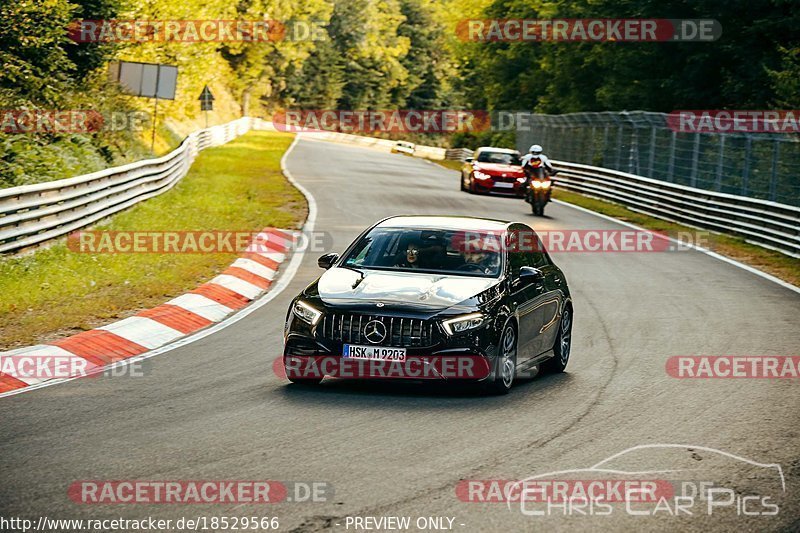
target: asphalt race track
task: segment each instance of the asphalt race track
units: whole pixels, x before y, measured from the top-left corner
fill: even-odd
[[[266,306],[217,333],[147,361],[145,376],[79,380],[0,399],[0,514],[6,516],[74,518],[237,516],[278,516],[281,531],[347,530],[347,516],[452,517],[454,531],[579,530],[798,530],[800,526],[800,384],[797,379],[675,379],[665,372],[667,358],[678,355],[800,355],[800,294],[697,251],[655,253],[563,253],[552,256],[568,276],[575,307],[574,345],[567,373],[521,381],[506,397],[485,397],[468,390],[411,384],[326,380],[318,390],[293,385],[273,374],[272,363],[281,353],[284,320],[289,300],[320,273],[316,253],[307,253],[290,286]],[[361,231],[376,220],[392,214],[462,214],[528,222],[538,229],[619,229],[619,224],[567,206],[549,204],[546,218],[534,218],[522,200],[472,195],[458,191],[457,174],[422,160],[344,145],[302,140],[287,159],[290,172],[315,197],[318,207],[316,230],[329,232],[339,253]],[[588,468],[626,449],[647,444],[686,444],[686,448],[641,448],[619,459],[619,469],[629,471],[671,470],[675,476],[726,484],[754,495],[769,486],[781,508],[776,516],[746,516],[733,505],[707,513],[703,504],[691,515],[630,516],[623,505],[606,516],[557,513],[528,517],[517,504],[463,502],[455,493],[460,480],[516,480],[553,471]],[[76,480],[275,480],[331,483],[334,495],[326,502],[285,502],[267,505],[78,505],[69,499],[66,488]],[[754,462],[781,465],[786,491],[774,483],[775,471],[700,448],[720,450]]]

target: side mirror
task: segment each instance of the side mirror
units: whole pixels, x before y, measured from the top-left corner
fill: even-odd
[[[335,253],[328,253],[323,255],[318,258],[318,267],[325,269],[330,269],[333,265],[339,258],[339,254]]]
[[[532,283],[539,284],[543,283],[545,277],[542,271],[536,268],[527,266],[520,267],[519,276],[520,281],[524,284],[528,284]]]
[[[466,163],[470,163],[474,161],[474,158],[472,157],[467,157],[465,160]]]

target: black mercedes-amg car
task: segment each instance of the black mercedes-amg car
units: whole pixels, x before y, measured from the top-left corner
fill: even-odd
[[[287,315],[283,361],[287,377],[295,383],[318,384],[325,376],[371,378],[469,380],[483,383],[491,392],[506,393],[520,372],[563,372],[570,356],[573,310],[566,277],[550,258],[535,231],[525,224],[469,217],[435,216],[398,216],[382,220],[362,233],[342,254],[330,253],[319,257],[318,264],[327,271],[292,301]]]

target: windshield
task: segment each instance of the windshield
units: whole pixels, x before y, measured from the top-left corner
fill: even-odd
[[[481,277],[498,277],[502,271],[502,255],[500,251],[500,233],[428,228],[375,228],[361,239],[342,263],[345,267],[403,271],[415,271]]]
[[[477,161],[485,163],[505,164],[512,165],[522,165],[518,155],[509,153],[486,151],[481,151],[478,156]]]

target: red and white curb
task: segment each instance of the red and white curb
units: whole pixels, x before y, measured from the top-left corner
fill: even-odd
[[[259,233],[251,246],[222,273],[189,293],[177,297],[155,308],[143,311],[134,316],[46,344],[41,344],[0,353],[0,395],[40,384],[47,381],[66,378],[58,372],[70,373],[76,369],[94,371],[162,347],[223,320],[269,290],[281,265],[293,248],[299,233],[269,228]]]

